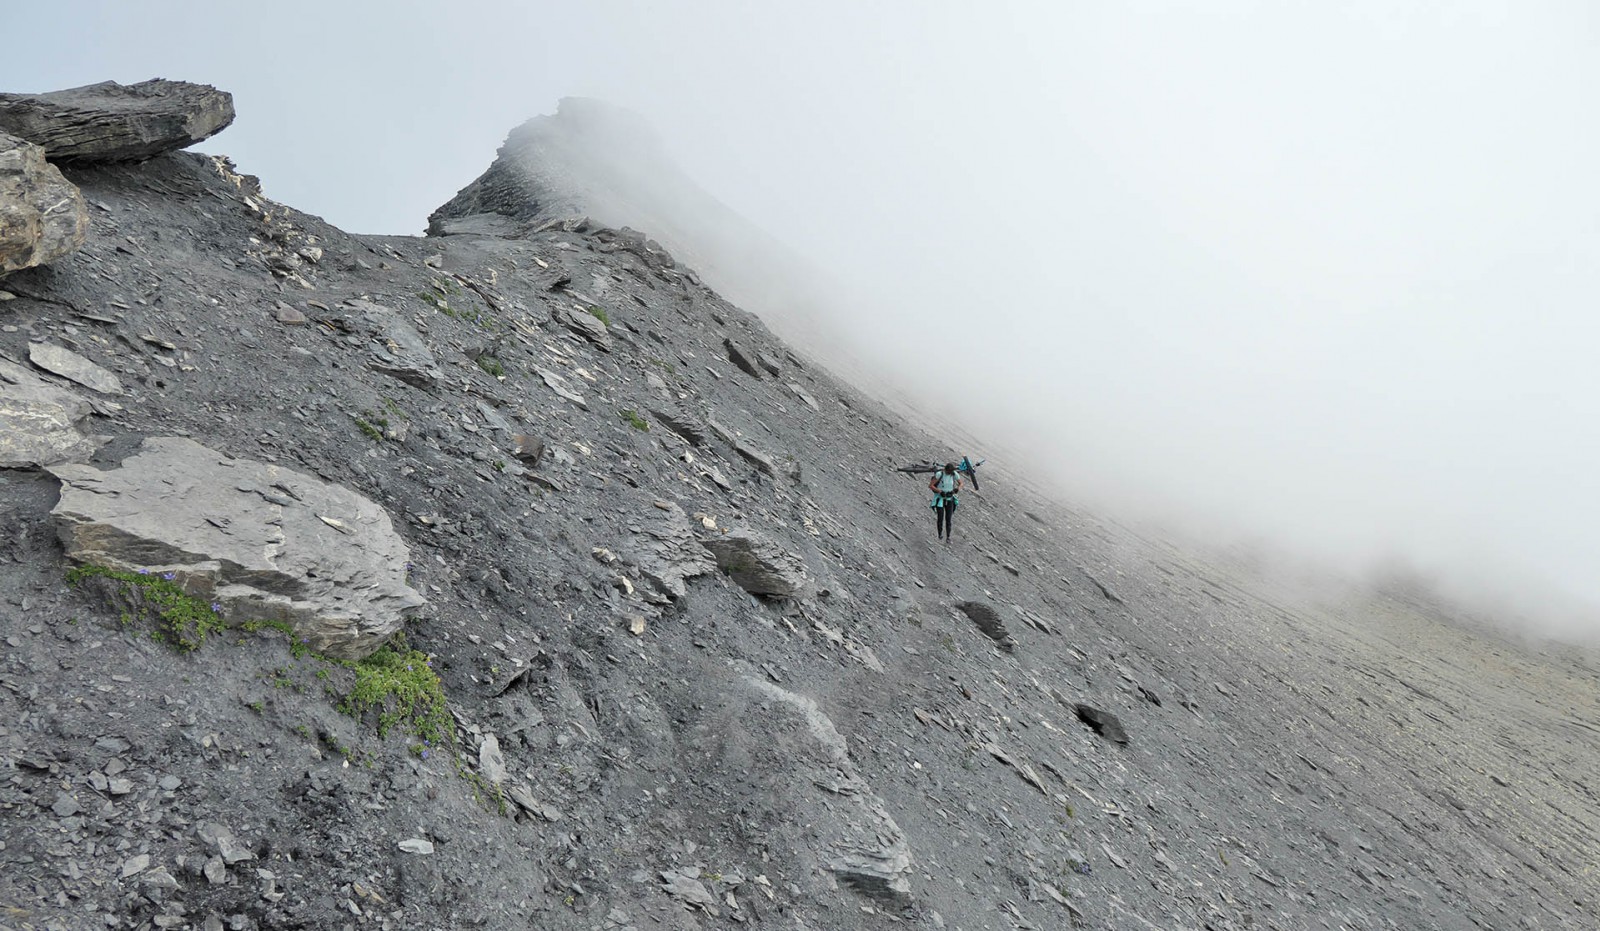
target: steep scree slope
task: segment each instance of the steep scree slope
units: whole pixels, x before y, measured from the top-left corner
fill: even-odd
[[[355,672],[305,655],[274,630],[218,634],[180,653],[122,618],[115,585],[71,586],[51,515],[59,485],[37,470],[0,470],[0,927],[15,928],[1037,928],[1592,928],[1595,905],[1595,666],[1582,656],[1534,653],[1462,633],[1398,599],[1301,610],[1242,573],[1215,569],[1032,494],[999,465],[959,511],[955,545],[935,545],[925,493],[889,467],[946,450],[780,342],[643,239],[577,222],[522,236],[354,237],[271,201],[223,161],[180,152],[137,165],[67,169],[90,202],[94,229],[77,255],[0,281],[0,356],[25,367],[31,340],[67,347],[117,375],[124,393],[93,397],[102,468],[126,459],[145,437],[174,436],[339,483],[384,507],[411,550],[410,583],[430,601],[406,632],[442,677],[450,715],[429,740],[339,712]],[[748,529],[779,549],[799,597],[767,600],[746,594],[698,542]],[[1118,744],[1079,721],[1080,705],[1115,715],[1130,739]]]

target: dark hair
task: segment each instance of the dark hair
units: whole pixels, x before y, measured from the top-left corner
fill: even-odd
[[[946,463],[944,467],[944,471],[948,473],[955,471],[956,467],[954,463]]]

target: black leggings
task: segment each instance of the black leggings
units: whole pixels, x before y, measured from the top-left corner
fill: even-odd
[[[957,506],[953,503],[947,503],[943,506],[934,508],[937,526],[940,537],[949,537],[953,531],[953,515]]]

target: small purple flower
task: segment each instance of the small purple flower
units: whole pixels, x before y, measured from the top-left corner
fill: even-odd
[[[420,754],[421,758],[425,760],[429,758],[430,754],[430,751],[426,749],[423,749]]]
[[[141,568],[137,570],[138,574],[143,575],[150,575],[150,570],[146,568]]]
[[[1077,873],[1084,875],[1089,875],[1091,872],[1091,866],[1087,863],[1080,863],[1075,868]]]
[[[219,603],[213,602],[210,606],[211,611],[214,613],[221,614],[222,609]]]

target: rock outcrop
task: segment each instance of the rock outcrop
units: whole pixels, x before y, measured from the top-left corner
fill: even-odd
[[[0,94],[0,130],[42,147],[51,161],[113,162],[141,160],[186,147],[218,133],[234,120],[232,96],[211,86],[157,79],[124,86],[112,81],[41,94]]]
[[[63,177],[58,168],[46,162],[45,149],[0,131],[0,275],[51,262],[78,249],[83,244],[89,223],[85,201],[80,191]]]
[[[704,540],[704,545],[715,557],[717,566],[749,593],[770,597],[796,597],[805,593],[810,584],[804,561],[764,536],[748,530],[736,530],[723,535]]]
[[[693,526],[682,508],[669,502],[663,502],[661,518],[641,528],[630,553],[638,565],[641,573],[657,590],[652,593],[656,598],[674,600],[683,598],[687,594],[686,579],[709,573],[717,566],[696,539]]]
[[[22,367],[0,359],[0,468],[36,468],[88,458],[98,448],[101,439],[85,434],[84,425],[93,409],[87,401],[72,391],[53,385]]]
[[[388,639],[425,600],[405,581],[410,551],[381,507],[353,491],[281,467],[227,456],[183,438],[150,438],[117,468],[104,470],[85,465],[56,465],[49,469],[62,483],[61,500],[52,513],[69,557],[80,563],[119,569],[171,572],[190,595],[214,602],[227,621],[279,620],[289,622],[314,650],[342,658],[363,658]]]
[[[848,754],[847,742],[813,699],[750,676],[743,682],[766,706],[746,711],[746,718],[771,717],[770,721],[748,720],[744,726],[766,738],[764,752],[783,762],[773,768],[765,791],[780,809],[790,809],[793,823],[805,825],[809,835],[820,841],[821,849],[814,852],[823,867],[832,871],[844,884],[862,894],[899,906],[909,904],[913,857],[907,838],[870,785],[860,776]]]

